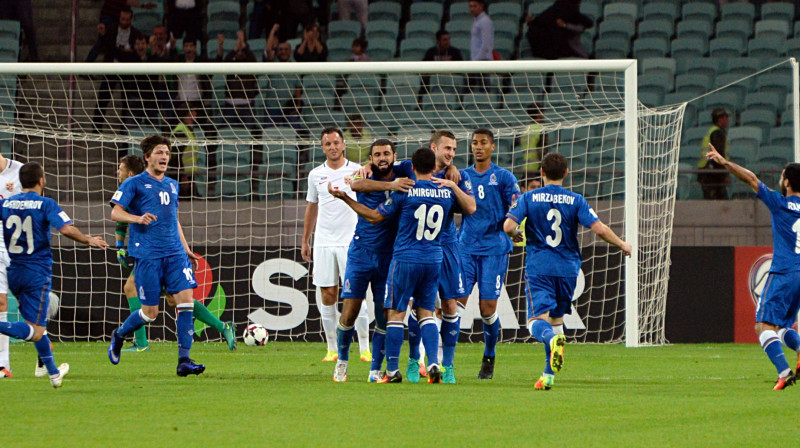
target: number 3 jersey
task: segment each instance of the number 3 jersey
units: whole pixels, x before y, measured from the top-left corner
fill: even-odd
[[[40,196],[37,192],[29,191],[14,196],[13,198],[0,200],[0,214],[3,224],[3,232],[5,240],[12,263],[12,268],[19,262],[24,262],[27,267],[35,266],[42,269],[42,272],[49,273],[52,267],[53,261],[50,243],[51,239],[50,226],[59,230],[64,226],[72,222],[68,215],[59,207],[55,200]]]
[[[393,259],[399,261],[432,264],[440,264],[442,260],[442,252],[440,236],[447,216],[450,210],[455,204],[455,195],[450,188],[440,188],[431,181],[417,180],[414,187],[406,193],[394,192],[378,208],[378,212],[390,220],[397,215],[398,223],[398,230],[394,245]]]
[[[524,193],[507,213],[507,217],[518,223],[527,217],[525,226],[526,242],[526,270],[528,274],[562,277],[574,277],[578,275],[582,260],[577,238],[578,224],[589,227],[599,219],[583,196],[568,190],[558,185],[549,185],[544,187]]]
[[[150,213],[158,218],[148,225],[130,223],[129,228],[129,236],[128,249],[130,256],[140,259],[156,259],[185,253],[178,229],[178,182],[166,176],[161,181],[154,178],[146,171],[138,175],[126,179],[112,197],[111,204],[121,206],[131,214],[139,216]]]

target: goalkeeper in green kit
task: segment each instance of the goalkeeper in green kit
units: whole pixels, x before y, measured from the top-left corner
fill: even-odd
[[[193,316],[197,319],[220,332],[226,341],[230,350],[235,350],[236,346],[235,333],[235,324],[231,322],[223,322],[216,317],[199,301],[194,299]],[[120,184],[128,178],[139,174],[144,171],[145,165],[141,157],[134,155],[127,155],[121,159],[117,174]],[[125,270],[130,269],[127,258],[127,250],[125,245],[128,224],[117,222],[115,234],[118,261]],[[132,271],[123,287],[131,312],[135,312],[141,308],[141,303],[136,289],[133,271]],[[135,338],[133,344],[122,350],[128,352],[141,352],[149,350],[145,326],[135,331]],[[167,302],[174,307],[174,302],[171,296],[167,293]]]

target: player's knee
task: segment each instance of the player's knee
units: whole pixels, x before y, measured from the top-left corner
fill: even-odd
[[[32,342],[36,342],[40,340],[43,336],[46,330],[46,327],[42,326],[35,325],[31,325],[34,331],[33,337],[31,339]]]
[[[136,287],[134,283],[132,282],[126,282],[123,288],[126,297],[136,297],[137,295]]]
[[[151,321],[155,320],[157,318],[158,314],[158,308],[156,307],[142,307],[141,313],[142,312],[143,313],[145,317]]]
[[[6,294],[0,294],[0,312],[7,312],[8,310],[8,299]]]
[[[174,308],[177,304],[173,295],[169,294],[166,294],[166,299],[169,306]]]

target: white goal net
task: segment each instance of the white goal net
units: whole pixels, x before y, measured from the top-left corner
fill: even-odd
[[[568,337],[577,342],[625,342],[630,346],[664,343],[664,320],[682,107],[649,109],[636,102],[636,61],[499,61],[478,63],[184,64],[67,64],[44,67],[25,64],[0,64],[0,148],[7,157],[43,163],[47,177],[46,194],[55,197],[82,230],[114,240],[108,201],[118,185],[116,170],[120,156],[141,153],[138,144],[145,135],[159,133],[173,137],[175,169],[169,172],[181,181],[180,219],[192,248],[205,259],[197,275],[200,286],[194,296],[222,319],[242,324],[258,309],[272,335],[281,340],[322,340],[321,326],[308,264],[300,256],[307,173],[325,160],[319,144],[321,129],[333,125],[345,131],[348,159],[367,164],[367,147],[377,137],[396,141],[399,160],[427,142],[433,130],[447,129],[457,134],[457,167],[471,166],[470,137],[476,127],[491,128],[497,142],[493,160],[525,182],[537,175],[539,158],[548,151],[559,151],[569,158],[568,187],[584,195],[607,224],[637,247],[636,257],[625,259],[589,232],[580,233],[584,263],[572,315],[566,323]],[[53,290],[61,299],[61,309],[48,331],[60,340],[101,340],[129,314],[122,288],[125,275],[112,252],[90,250],[56,236]],[[510,259],[508,277],[499,307],[503,341],[526,341],[522,247],[516,247]],[[462,340],[482,339],[476,300],[472,300],[462,321]],[[167,310],[148,330],[152,339],[174,339],[173,312]],[[198,338],[216,340],[220,335],[197,324]],[[182,121],[191,128],[191,136],[176,128]]]

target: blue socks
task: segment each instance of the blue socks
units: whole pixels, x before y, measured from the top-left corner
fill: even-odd
[[[194,305],[191,301],[190,303],[177,304],[176,308],[177,312],[176,325],[179,350],[179,360],[188,359],[192,344],[194,331],[193,314],[193,309]]]
[[[413,359],[420,360],[420,351],[419,347],[422,338],[420,325],[417,319],[416,313],[414,311],[410,311],[408,315],[408,331],[409,353],[409,358]]]
[[[441,332],[443,351],[443,357],[440,363],[444,366],[453,366],[455,351],[460,331],[460,318],[459,314],[453,315],[442,314]]]
[[[117,330],[116,335],[122,339],[125,339],[128,335],[132,334],[137,330],[142,327],[148,322],[149,322],[141,309],[140,309],[135,312],[131,313],[128,317]]]
[[[0,333],[19,339],[28,341],[34,336],[34,330],[27,322],[18,321],[16,322],[0,322]]]
[[[552,325],[544,320],[538,319],[532,321],[528,324],[529,332],[534,338],[543,343],[545,350],[545,363],[544,374],[554,375],[554,373],[550,365],[550,356],[551,354],[550,343],[555,334]]]
[[[59,371],[55,363],[51,347],[51,343],[47,334],[45,333],[39,341],[33,342],[37,350],[39,358],[47,369],[47,370],[50,375],[55,375],[59,373]]]
[[[355,326],[345,327],[339,322],[337,326],[337,334],[338,356],[339,361],[349,361],[349,352],[351,343],[353,339],[354,327]]]
[[[387,323],[387,331],[385,343],[386,358],[387,364],[387,372],[393,372],[399,370],[399,360],[400,352],[404,337],[404,326],[402,321],[391,321]]]
[[[767,356],[776,368],[780,376],[786,376],[787,372],[791,370],[784,354],[782,345],[777,333],[771,330],[768,330],[761,333],[759,337],[762,349],[766,352]]]
[[[482,317],[483,321],[485,347],[484,356],[489,357],[495,357],[495,348],[499,338],[500,324],[496,311],[490,316],[486,317]]]
[[[433,364],[438,364],[438,346],[439,330],[436,324],[436,320],[432,316],[424,318],[419,321],[421,337],[428,359],[428,365]]]

